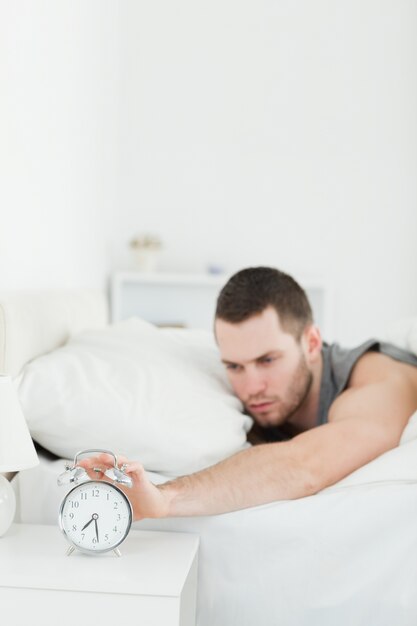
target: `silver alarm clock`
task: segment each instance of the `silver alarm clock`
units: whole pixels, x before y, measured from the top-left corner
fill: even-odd
[[[117,458],[111,451],[98,449],[91,449],[78,452],[75,456],[73,465],[66,465],[66,471],[58,477],[58,485],[75,485],[64,497],[60,507],[59,516],[59,525],[70,546],[67,553],[69,555],[76,549],[88,554],[96,554],[103,553],[113,550],[120,557],[118,547],[128,535],[132,522],[132,508],[128,498],[122,490],[112,482],[105,480],[91,480],[84,468],[77,465],[78,457],[85,454],[100,453],[110,454],[114,459],[114,467],[108,469],[104,472],[107,478],[120,484],[131,487],[132,479],[124,473],[124,466],[119,468],[117,464]]]

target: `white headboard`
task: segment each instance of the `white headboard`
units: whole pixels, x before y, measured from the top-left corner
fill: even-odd
[[[46,291],[19,291],[0,294],[0,373],[16,376],[27,362],[64,344],[70,335],[84,329],[102,327],[108,322],[109,316],[107,299],[104,291],[86,290],[48,290]]]

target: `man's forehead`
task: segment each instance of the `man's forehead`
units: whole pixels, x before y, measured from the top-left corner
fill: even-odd
[[[270,352],[283,350],[295,341],[293,336],[283,330],[276,312],[271,306],[261,313],[253,316],[242,322],[234,323],[219,319],[215,322],[216,337],[222,359],[232,362],[239,362],[250,361]]]

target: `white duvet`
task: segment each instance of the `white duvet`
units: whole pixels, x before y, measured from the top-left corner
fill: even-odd
[[[417,439],[412,439],[359,470],[340,483],[314,496],[291,501],[284,501],[218,516],[144,521],[135,524],[136,528],[198,533],[200,537],[197,626],[415,626],[417,622]],[[63,469],[63,461],[47,462],[43,459],[39,467],[19,473],[21,522],[56,524],[59,505],[65,490],[56,486],[56,477]],[[150,479],[157,483],[166,479],[161,475],[150,473]]]

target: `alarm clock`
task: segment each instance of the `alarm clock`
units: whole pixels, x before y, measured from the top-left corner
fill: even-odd
[[[111,451],[99,449],[91,449],[77,452],[72,466],[67,463],[65,472],[58,477],[58,485],[75,485],[64,497],[59,510],[59,525],[65,537],[70,544],[67,554],[70,555],[75,549],[91,555],[104,553],[113,550],[117,556],[121,555],[118,547],[128,535],[132,522],[132,508],[128,498],[122,490],[112,482],[105,480],[91,480],[85,469],[77,465],[78,457],[85,454],[100,453],[106,453],[114,457],[114,467],[107,469],[104,473],[106,477],[112,481],[130,487],[132,486],[132,479],[124,473],[125,466],[118,467],[117,458]]]

